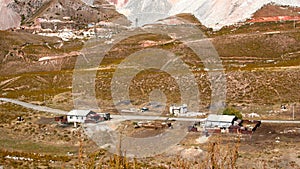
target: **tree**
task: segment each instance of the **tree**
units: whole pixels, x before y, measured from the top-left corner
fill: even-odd
[[[242,115],[240,111],[232,107],[227,107],[227,108],[223,110],[223,115],[234,115],[240,119],[242,119]]]

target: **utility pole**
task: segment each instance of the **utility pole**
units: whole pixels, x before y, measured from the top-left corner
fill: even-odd
[[[293,10],[294,16],[294,20],[293,18],[294,22],[294,29],[296,29],[296,18],[295,13],[296,11],[294,6],[294,12]]]
[[[295,30],[296,28],[296,17],[294,17],[293,21],[294,19],[294,24],[293,25]]]
[[[135,23],[136,25],[134,26],[138,27],[138,18],[136,18],[135,22],[137,23]]]
[[[292,109],[293,114],[292,117],[293,115],[292,119],[295,120],[295,111],[294,110],[295,104],[293,104],[293,111]]]

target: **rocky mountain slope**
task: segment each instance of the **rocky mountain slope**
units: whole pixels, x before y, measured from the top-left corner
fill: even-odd
[[[250,18],[254,13],[265,5],[271,3],[278,5],[300,6],[300,1],[296,0],[254,0],[250,1],[246,0],[232,0],[228,1],[210,0],[190,0],[168,1],[140,1],[130,0],[124,7],[118,8],[119,12],[125,15],[134,23],[137,18],[143,17],[142,19],[144,23],[147,22],[152,22],[156,20],[161,19],[157,13],[161,14],[160,16],[162,17],[175,15],[181,13],[190,13],[196,16],[205,26],[218,30],[224,26],[231,25],[236,23],[245,21],[245,20]]]
[[[117,12],[113,6],[109,6],[108,2],[104,0],[89,1],[89,0],[82,1],[80,0],[13,0],[0,0],[3,1],[1,8],[1,18],[0,30],[6,29],[19,26],[20,24],[27,25],[31,25],[35,23],[37,18],[52,19],[57,19],[62,20],[63,17],[70,17],[75,23],[83,25],[93,22],[105,21],[126,20],[126,18]]]
[[[219,0],[73,0],[75,1],[67,0],[1,0],[1,10],[0,30],[18,26],[20,23],[33,22],[38,17],[56,19],[60,19],[65,16],[72,16],[72,19],[81,23],[96,22],[100,20],[117,20],[123,16],[118,13],[124,14],[131,22],[133,26],[140,26],[154,22],[167,17],[182,13],[191,13],[202,23],[207,27],[217,30],[225,26],[231,25],[239,22],[243,22],[252,17],[254,13],[261,9],[264,5],[273,4],[287,6],[300,7],[300,1],[296,0],[255,0],[251,1],[243,0],[217,1]],[[113,8],[108,5],[115,5],[118,12]],[[299,13],[294,14],[299,16]]]
[[[129,20],[137,26],[141,26],[146,24],[148,23],[152,23],[160,19],[162,19],[168,17],[168,11],[171,10],[172,6],[168,1],[169,0],[151,0],[151,2],[148,1],[150,0],[130,0],[126,5],[124,8],[120,9],[120,12],[126,15]]]
[[[12,27],[16,27],[20,25],[21,19],[20,15],[12,9],[8,7],[8,4],[12,2],[12,0],[0,0],[0,30],[4,30]]]

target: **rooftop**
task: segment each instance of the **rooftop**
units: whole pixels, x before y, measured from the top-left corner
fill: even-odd
[[[235,116],[233,115],[221,115],[211,114],[207,117],[207,121],[220,122],[226,122],[230,123],[234,120]]]
[[[233,121],[236,117],[233,115],[220,115],[212,114],[208,116],[206,121],[205,126],[207,128],[215,128],[213,127],[227,128],[231,126]]]
[[[74,110],[70,111],[67,115],[72,116],[86,116],[91,112],[93,111],[90,110]]]

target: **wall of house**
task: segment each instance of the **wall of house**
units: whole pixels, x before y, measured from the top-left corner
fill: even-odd
[[[67,116],[68,122],[73,123],[71,122],[76,122],[83,123],[86,119],[86,117],[82,116]]]
[[[176,116],[179,116],[177,115],[187,113],[187,106],[185,105],[177,107],[175,106],[170,106],[169,110],[170,114],[172,114]]]

